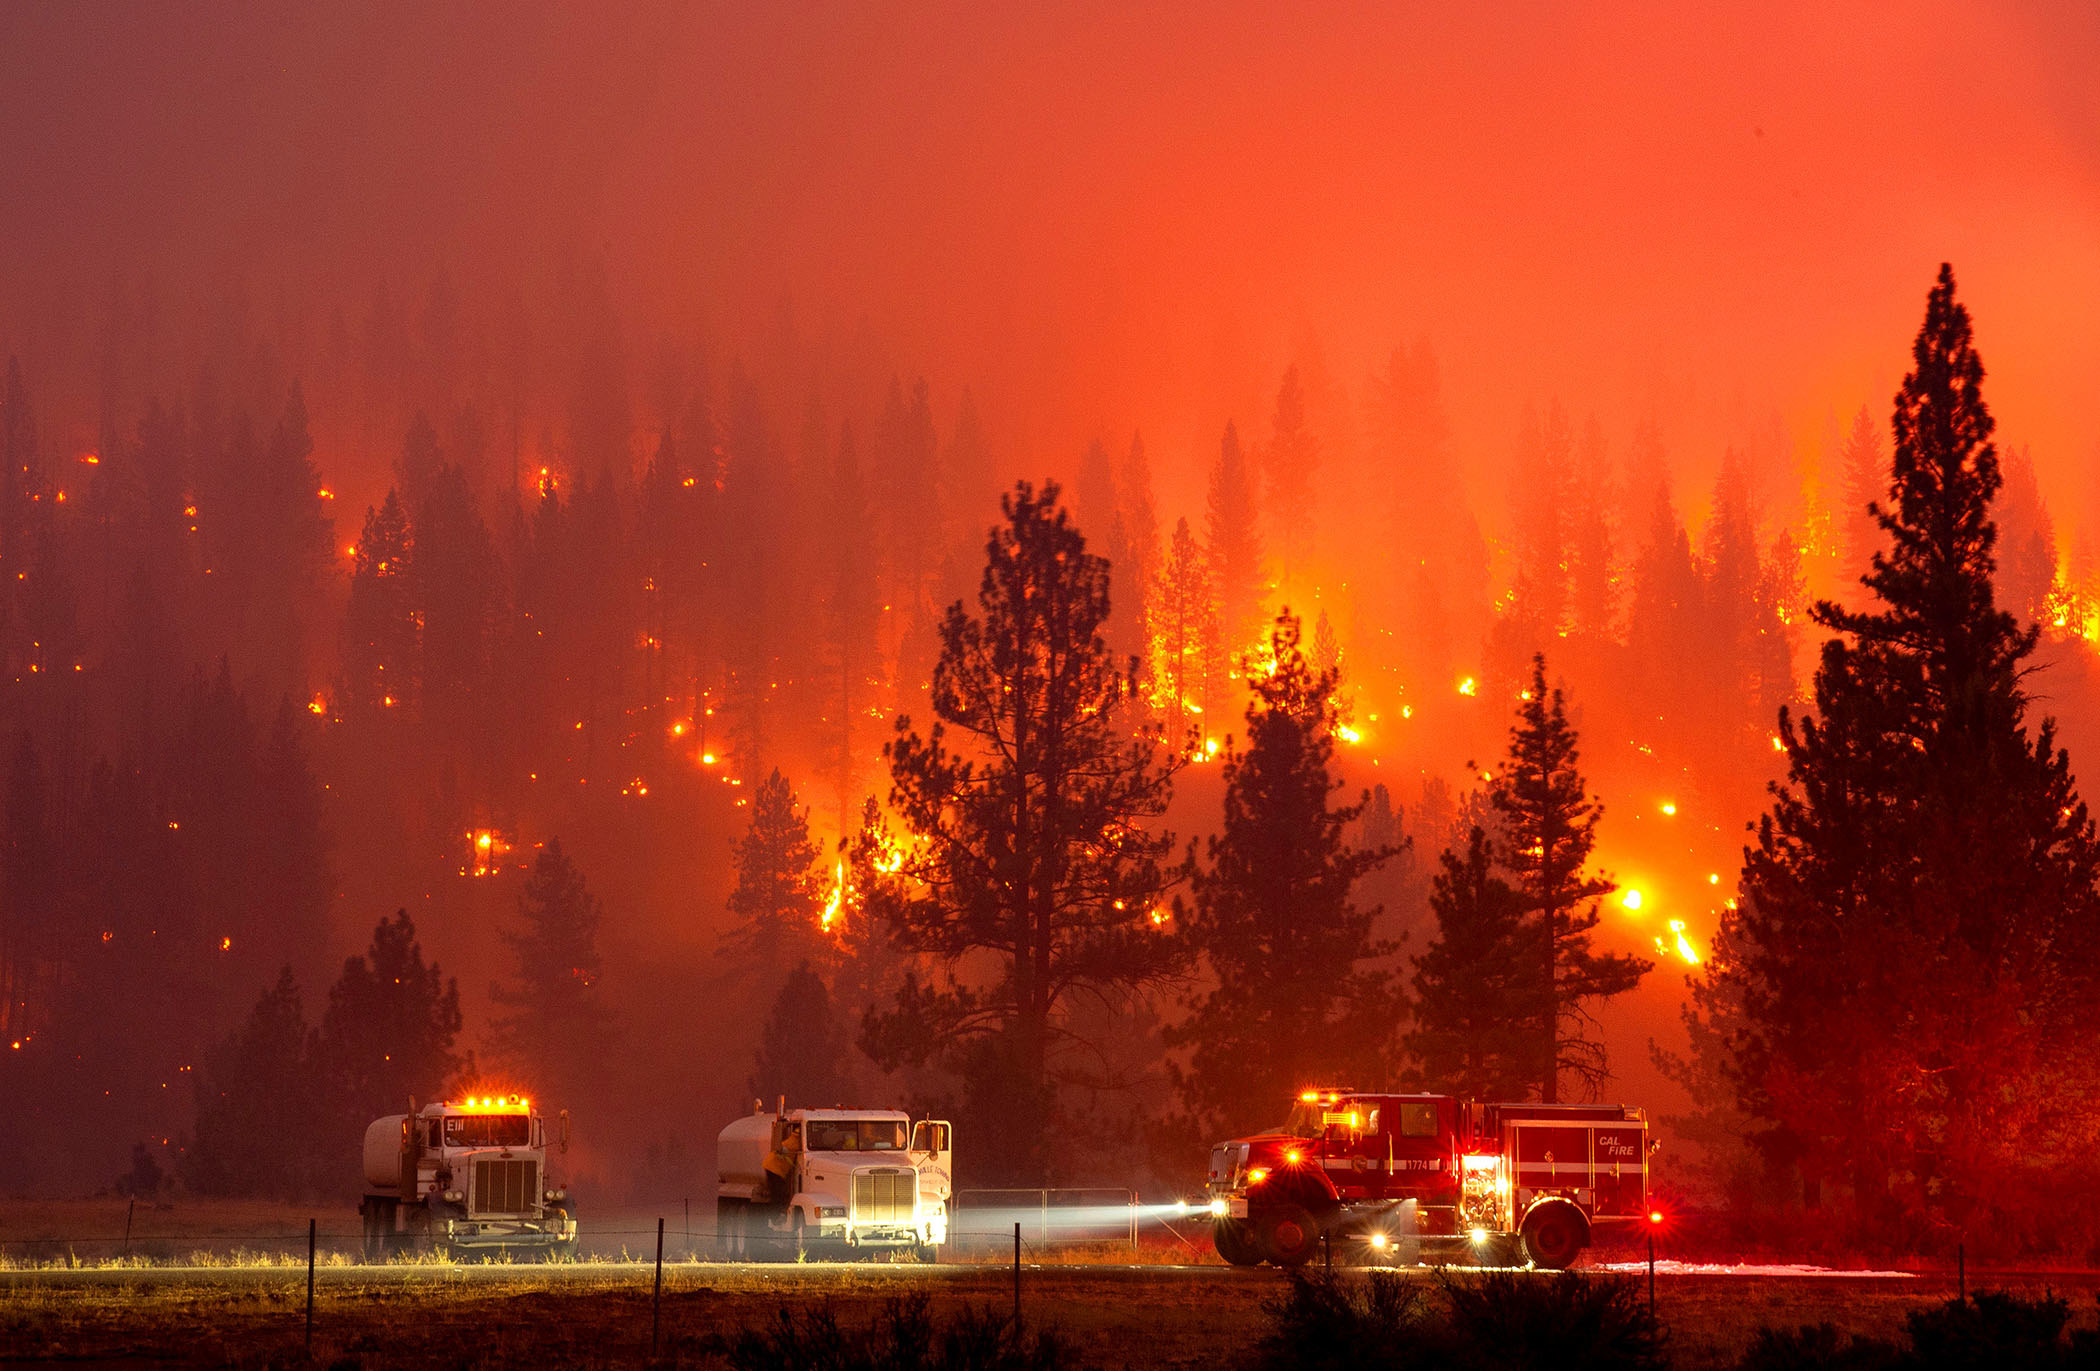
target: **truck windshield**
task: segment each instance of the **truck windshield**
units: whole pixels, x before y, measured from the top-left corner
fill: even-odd
[[[901,1120],[809,1120],[806,1126],[807,1147],[813,1151],[902,1151],[905,1146],[905,1123]]]
[[[1322,1120],[1323,1110],[1331,1107],[1315,1101],[1300,1101],[1295,1103],[1287,1120],[1281,1128],[1276,1131],[1289,1136],[1308,1139],[1321,1136],[1324,1130]]]
[[[530,1117],[524,1114],[484,1114],[480,1115],[448,1116],[445,1120],[445,1144],[454,1147],[524,1147],[530,1144]]]

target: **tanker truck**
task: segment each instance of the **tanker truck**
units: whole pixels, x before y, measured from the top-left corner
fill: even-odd
[[[723,1128],[718,1139],[717,1245],[723,1257],[759,1260],[864,1256],[886,1251],[909,1251],[927,1260],[946,1241],[952,1188],[952,1127],[943,1120],[912,1121],[903,1111],[837,1108],[787,1110],[784,1097],[772,1112],[756,1101],[753,1112]]]
[[[364,1174],[367,1190],[360,1205],[366,1261],[379,1261],[393,1253],[433,1249],[455,1254],[562,1257],[575,1255],[578,1227],[566,1184],[550,1170],[546,1119],[521,1095],[499,1095],[436,1102],[371,1122],[364,1139]],[[557,1115],[556,1149],[565,1155],[568,1144],[568,1115]]]

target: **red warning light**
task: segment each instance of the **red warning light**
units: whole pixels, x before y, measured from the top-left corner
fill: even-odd
[[[1664,1221],[1664,1216],[1662,1212],[1658,1211],[1651,1211],[1648,1216],[1649,1220],[1652,1225],[1661,1225]]]

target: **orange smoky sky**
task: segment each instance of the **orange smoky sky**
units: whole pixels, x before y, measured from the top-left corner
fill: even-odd
[[[19,307],[129,271],[314,296],[444,271],[465,282],[535,281],[563,256],[603,260],[636,337],[705,328],[749,340],[789,319],[808,336],[878,338],[897,367],[977,390],[1014,461],[1137,428],[1166,454],[1207,450],[1224,418],[1262,419],[1279,367],[1312,340],[1341,384],[1355,385],[1394,343],[1428,336],[1442,359],[1460,452],[1502,453],[1522,402],[1555,396],[1618,427],[1657,414],[1681,460],[1711,462],[1744,412],[1776,412],[1805,441],[1862,403],[1884,410],[1934,266],[1951,258],[1977,316],[2000,419],[2057,488],[2082,472],[2100,437],[2085,401],[2100,370],[2100,82],[2100,12],[2087,5],[1029,5],[638,4],[611,6],[452,5],[12,7],[0,51],[1,300]],[[1161,474],[1170,507],[1194,494],[1193,472],[1168,459]],[[18,317],[0,343],[32,342]]]

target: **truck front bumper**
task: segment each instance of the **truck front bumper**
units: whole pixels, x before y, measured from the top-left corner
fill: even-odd
[[[444,1226],[444,1239],[449,1245],[464,1249],[549,1249],[575,1243],[578,1225],[572,1216],[551,1216],[543,1219],[523,1218],[456,1218],[447,1220]]]

